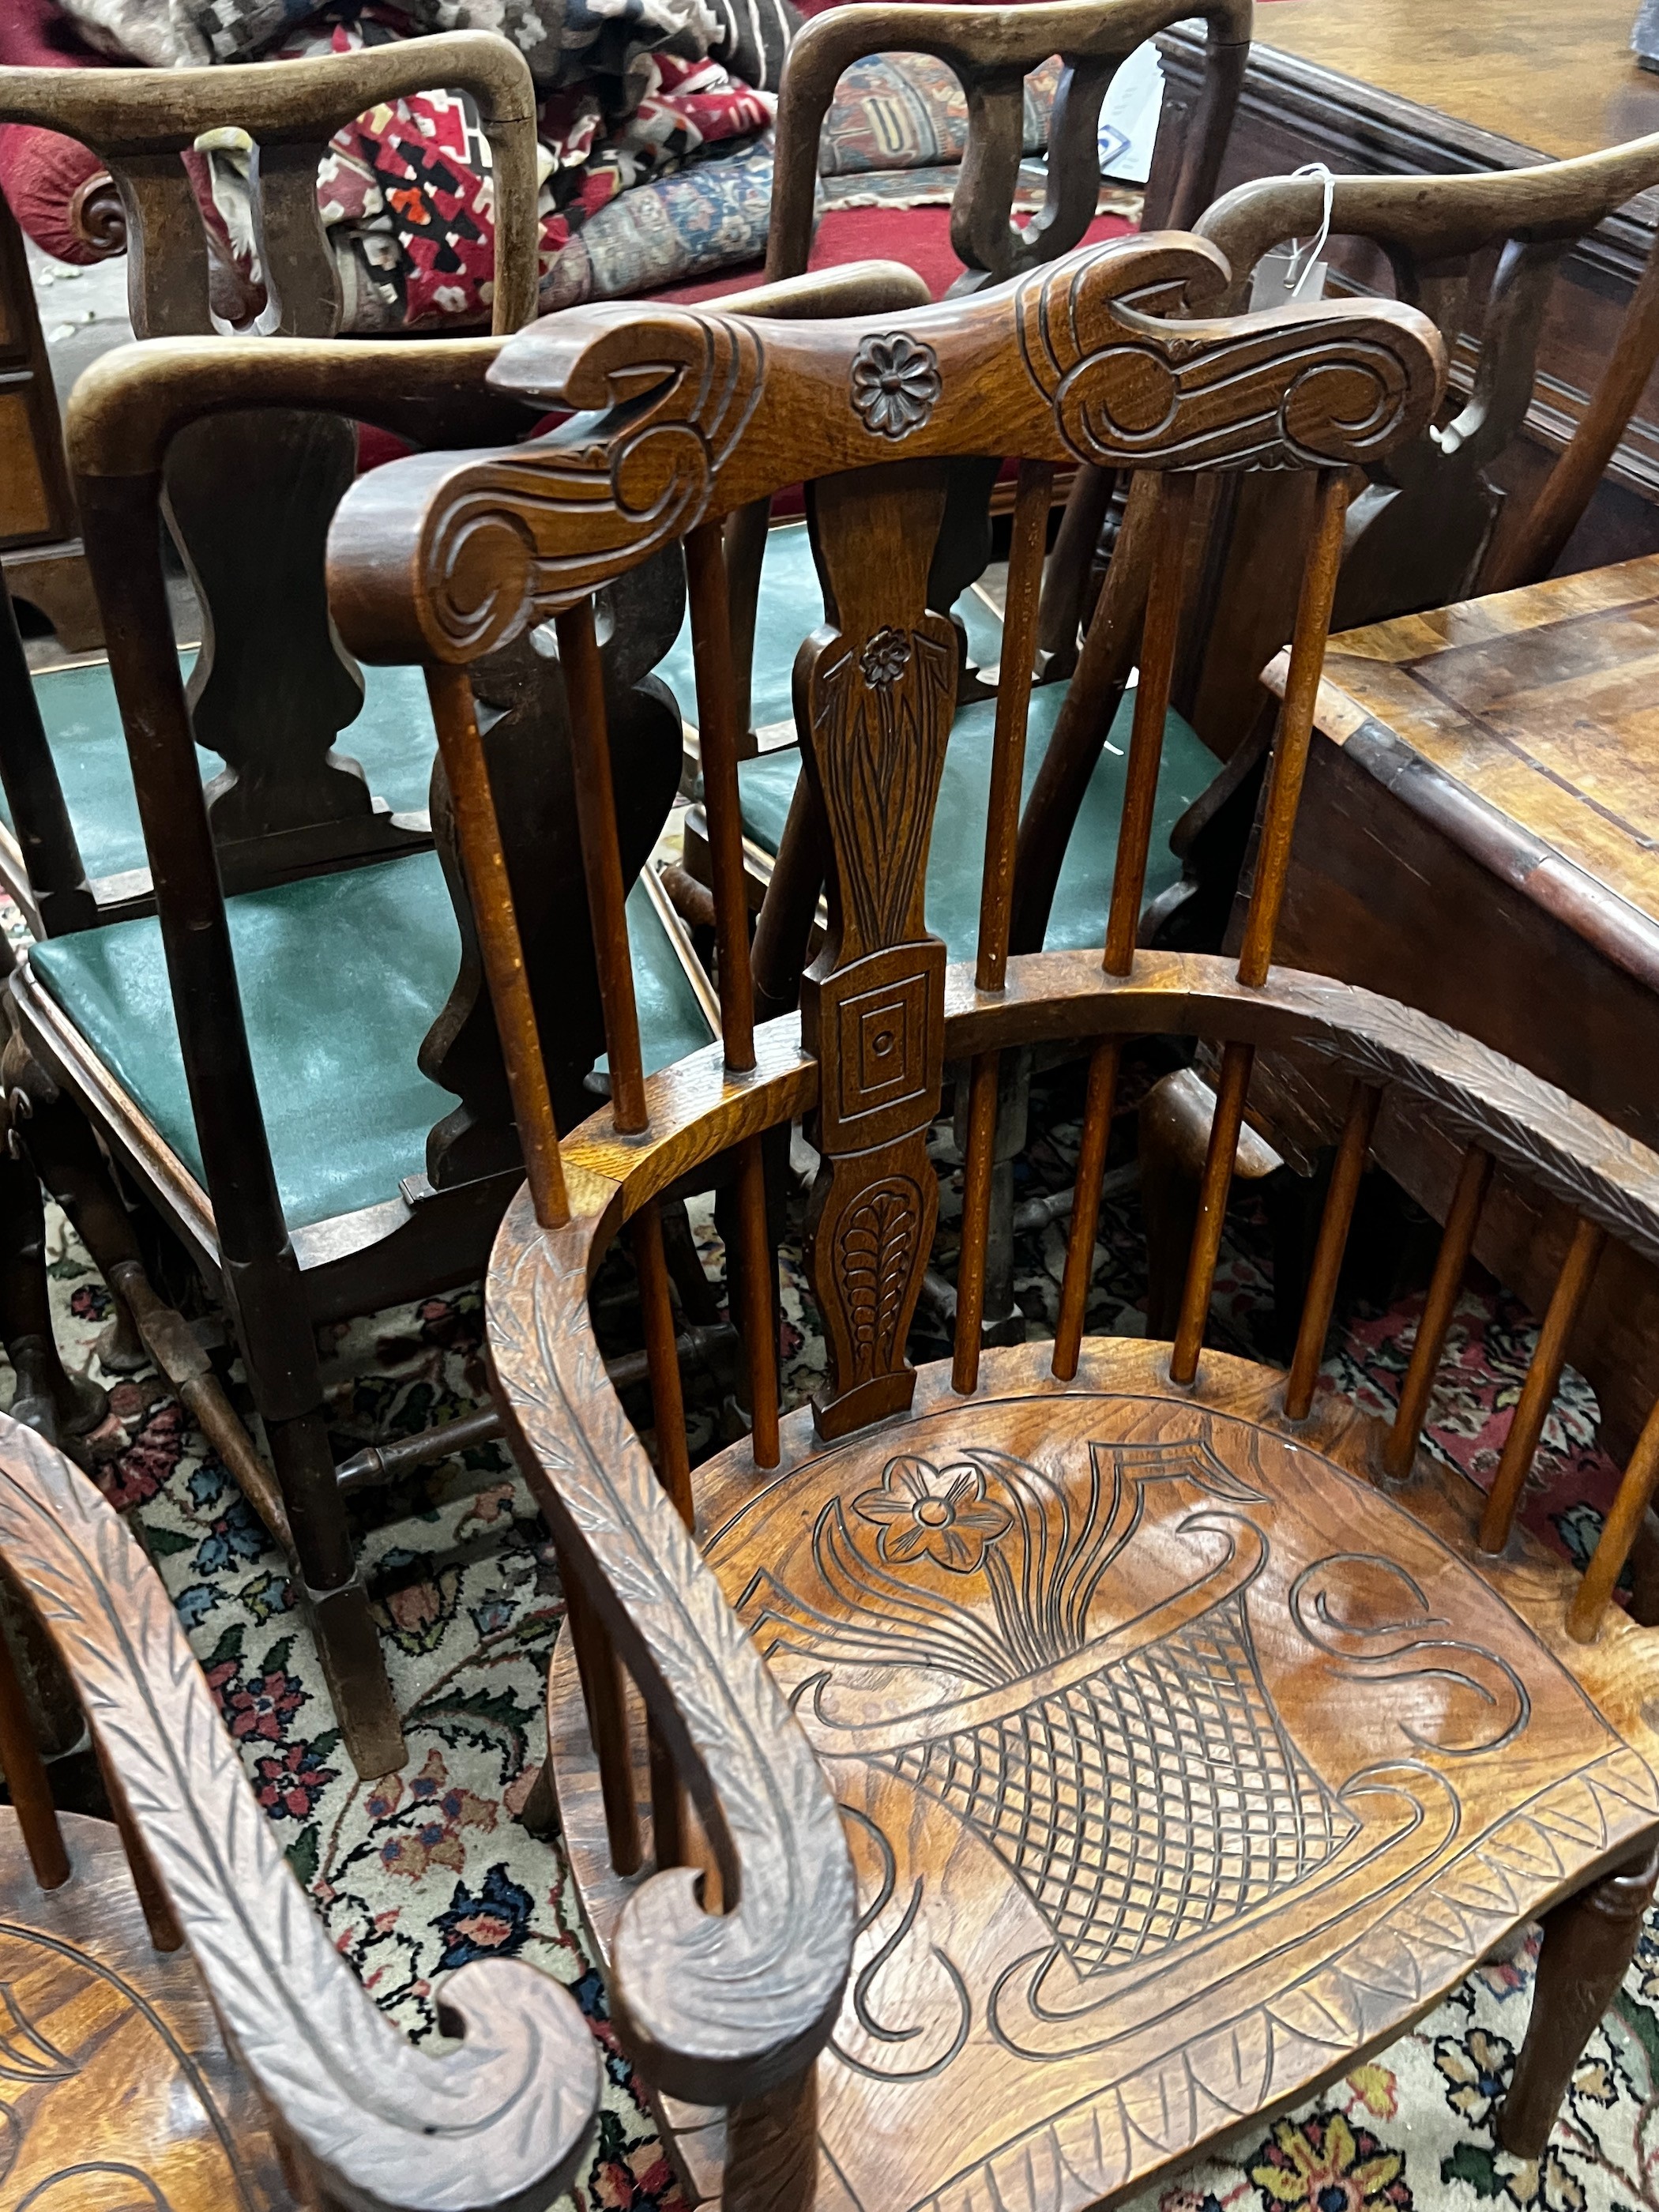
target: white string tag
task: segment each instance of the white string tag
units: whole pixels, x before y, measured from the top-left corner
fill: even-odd
[[[1297,239],[1267,252],[1258,261],[1254,274],[1249,306],[1252,312],[1294,303],[1312,304],[1323,299],[1329,267],[1322,257],[1330,234],[1335,177],[1324,163],[1315,161],[1291,173],[1296,176],[1320,177],[1323,184],[1322,219],[1316,235],[1304,245]]]

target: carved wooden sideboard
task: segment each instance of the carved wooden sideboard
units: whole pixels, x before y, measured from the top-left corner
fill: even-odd
[[[1449,173],[1519,167],[1589,153],[1659,130],[1659,76],[1641,69],[1629,48],[1629,0],[1583,0],[1569,9],[1551,0],[1510,0],[1500,10],[1452,0],[1274,0],[1258,9],[1251,56],[1221,179],[1221,189],[1321,160],[1337,173]],[[1516,441],[1498,472],[1522,510],[1578,420],[1659,231],[1659,193],[1644,193],[1603,224],[1565,260],[1549,303],[1527,438]],[[1574,571],[1659,550],[1659,376],[1655,376],[1560,566]],[[1203,40],[1196,27],[1183,27],[1159,40],[1166,90],[1151,190],[1178,160],[1202,64]],[[1374,247],[1342,240],[1334,247],[1332,295],[1346,287],[1390,291],[1387,264]],[[1466,385],[1476,349],[1471,331],[1453,360],[1453,386]],[[1501,520],[1491,557],[1502,551]]]

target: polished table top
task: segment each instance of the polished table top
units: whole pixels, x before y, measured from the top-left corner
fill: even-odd
[[[1496,870],[1553,908],[1571,890],[1572,908],[1559,916],[1594,940],[1610,925],[1628,965],[1640,939],[1640,970],[1650,975],[1659,918],[1659,555],[1347,633],[1330,641],[1316,719],[1319,728],[1393,783],[1407,750],[1478,803],[1446,816],[1446,826]],[[1537,870],[1547,850],[1570,865]]]
[[[1638,0],[1263,0],[1255,15],[1255,44],[1289,52],[1556,159],[1578,155],[1659,131],[1659,75],[1639,67],[1628,46]]]

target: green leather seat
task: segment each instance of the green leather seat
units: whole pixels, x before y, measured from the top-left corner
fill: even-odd
[[[456,979],[460,939],[438,857],[428,852],[241,895],[226,902],[244,1012],[283,1213],[291,1229],[308,1225],[397,1197],[401,1179],[423,1171],[428,1130],[454,1106],[453,1096],[419,1073],[416,1054]],[[27,956],[35,974],[118,1081],[199,1180],[204,1176],[157,921],[143,917],[35,945]],[[647,893],[636,884],[627,907],[646,1066],[651,1072],[711,1042],[712,1031]]]
[[[930,853],[927,889],[927,927],[945,941],[951,961],[972,958],[976,943],[995,711],[994,700],[965,706],[952,726]],[[1133,690],[1124,699],[1089,787],[1060,874],[1045,944],[1049,950],[1071,950],[1103,945],[1133,708]],[[805,523],[770,532],[763,568],[751,695],[755,727],[792,719],[793,666],[799,641],[823,621],[823,599]],[[1146,890],[1148,902],[1179,879],[1180,864],[1168,838],[1178,817],[1212,781],[1221,765],[1182,716],[1171,711],[1166,720]],[[790,745],[738,764],[744,830],[765,851],[775,855],[799,772],[799,753]],[[1034,689],[1029,710],[1023,796],[1028,795],[1051,738],[1066,687],[1055,684]],[[975,662],[988,666],[1000,658],[1001,626],[994,611],[970,591],[959,602]],[[696,723],[695,680],[689,623],[659,672],[671,683],[686,720]]]
[[[823,622],[823,593],[811,555],[807,528],[805,522],[784,525],[769,532],[763,567],[751,687],[751,725],[759,729],[793,719],[793,666],[800,641]],[[685,720],[696,726],[696,694],[689,611],[675,645],[655,672],[672,689]],[[957,605],[968,634],[971,658],[975,665],[995,664],[1000,650],[1001,625],[994,611],[971,591],[963,593]]]
[[[134,787],[109,666],[102,662],[41,672],[33,679],[37,700],[86,868],[94,879],[147,866]],[[435,743],[422,672],[416,667],[365,668],[365,702],[358,717],[340,733],[336,750],[362,763],[371,793],[385,799],[394,812],[425,811]],[[219,757],[198,748],[204,781],[222,769]],[[0,816],[13,828],[9,810],[0,793]],[[180,657],[187,674],[196,656],[189,652]]]
[[[984,700],[963,708],[952,726],[926,877],[928,928],[945,940],[951,961],[971,960],[976,949],[996,702]],[[1085,798],[1060,874],[1044,945],[1052,951],[1103,946],[1113,880],[1134,695],[1127,693]],[[1149,902],[1179,878],[1182,866],[1168,842],[1178,817],[1214,779],[1220,764],[1182,718],[1172,712],[1167,716],[1146,888]],[[798,751],[787,747],[738,763],[739,788],[745,832],[763,850],[775,854],[799,772]],[[1023,791],[1028,794],[1053,733],[1065,687],[1052,684],[1033,690],[1028,721]]]

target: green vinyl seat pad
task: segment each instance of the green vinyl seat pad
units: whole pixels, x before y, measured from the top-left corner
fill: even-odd
[[[40,672],[33,680],[36,700],[87,872],[94,880],[146,867],[148,861],[120,715],[108,663],[98,662]],[[365,697],[361,714],[337,737],[336,751],[361,763],[371,793],[384,799],[394,813],[423,812],[428,806],[430,774],[437,744],[420,667],[364,668]],[[198,747],[198,763],[204,782],[222,769],[220,757]],[[15,830],[9,807],[0,791],[0,817]],[[179,656],[186,678],[194,664],[193,651]]]
[[[947,747],[928,858],[926,898],[927,927],[945,940],[951,962],[972,959],[976,951],[995,715],[994,700],[972,702],[957,713]],[[1045,943],[1049,951],[1103,946],[1113,882],[1135,695],[1132,689],[1122,701],[1084,799],[1059,877]],[[1182,717],[1170,710],[1166,718],[1146,885],[1148,902],[1178,880],[1182,866],[1168,840],[1177,818],[1212,781],[1221,765]],[[799,769],[799,752],[791,745],[738,763],[739,792],[744,834],[763,850],[775,855]],[[1066,686],[1053,684],[1033,688],[1028,718],[1022,801],[1028,796],[1053,734]]]
[[[768,532],[762,577],[751,672],[750,726],[762,729],[793,719],[793,666],[801,640],[823,623],[823,596],[812,557],[807,526],[803,522],[781,525]],[[695,728],[697,720],[695,665],[689,610],[676,643],[655,672],[672,688],[684,720]],[[955,608],[965,623],[971,660],[979,666],[996,663],[1000,652],[1001,624],[994,610],[969,589],[962,594]]]
[[[291,1231],[397,1198],[402,1179],[423,1172],[428,1131],[455,1106],[454,1095],[420,1074],[416,1054],[457,978],[461,940],[439,859],[430,851],[240,895],[226,902],[246,1027],[283,1213]],[[31,946],[30,968],[128,1095],[199,1181],[205,1181],[157,919],[143,916]],[[650,1073],[711,1042],[712,1031],[647,891],[636,884],[627,904],[646,1068]]]

